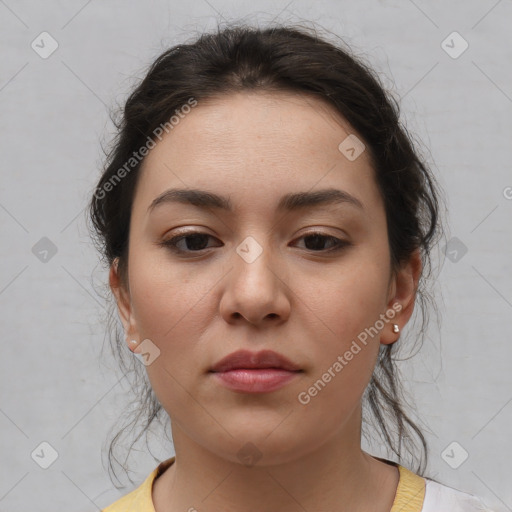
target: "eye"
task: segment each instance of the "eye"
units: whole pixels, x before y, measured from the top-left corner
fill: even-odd
[[[325,234],[320,232],[311,232],[299,238],[298,240],[304,239],[305,243],[306,249],[315,252],[330,252],[340,250],[345,247],[350,245],[350,243],[330,235]],[[328,248],[324,247],[326,243],[330,243],[332,247]]]
[[[213,246],[208,246],[208,240],[211,239],[219,240],[214,237],[206,233],[196,231],[193,231],[178,235],[164,241],[160,244],[177,253],[198,253]],[[305,241],[305,249],[309,251],[318,252],[331,252],[339,250],[350,245],[350,243],[330,235],[319,232],[311,232],[297,239]],[[326,242],[330,247],[325,248]]]
[[[163,245],[178,253],[197,252],[207,249],[208,238],[215,238],[210,234],[194,231],[190,231],[190,232],[175,236],[161,243]]]

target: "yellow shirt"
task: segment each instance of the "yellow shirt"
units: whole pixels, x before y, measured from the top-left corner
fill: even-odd
[[[395,498],[390,512],[422,512],[425,494],[425,479],[419,476],[402,466],[390,461],[385,461],[398,467],[400,476]],[[139,487],[112,504],[101,512],[155,512],[152,499],[152,488],[154,480],[168,468],[174,462],[175,456],[159,464]]]

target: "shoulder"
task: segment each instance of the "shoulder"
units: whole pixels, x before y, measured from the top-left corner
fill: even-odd
[[[174,462],[176,456],[174,456],[162,462],[150,473],[141,485],[102,510],[101,512],[155,512],[152,499],[152,490],[154,481]]]
[[[151,505],[152,505],[151,498],[148,499],[148,486],[150,486],[153,475],[152,473],[145,482],[141,485],[102,510],[101,512],[125,512],[129,511],[146,512],[153,512]],[[149,492],[151,492],[151,487],[149,487]]]
[[[116,501],[100,512],[125,512],[129,511],[146,512],[154,512],[151,496],[152,485],[157,473],[158,468],[149,474],[149,475],[141,485]]]
[[[473,495],[447,486],[426,478],[425,494],[422,512],[493,512],[485,506],[479,498]]]

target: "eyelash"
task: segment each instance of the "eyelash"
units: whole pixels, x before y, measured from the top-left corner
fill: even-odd
[[[164,246],[174,252],[180,254],[200,253],[209,249],[208,247],[203,249],[195,250],[185,250],[177,248],[177,243],[185,239],[196,236],[204,236],[214,238],[212,235],[197,231],[192,231],[175,236],[167,240],[163,241],[160,245]],[[349,242],[321,232],[310,232],[301,236],[297,240],[313,236],[318,236],[335,242],[335,246],[329,249],[315,250],[309,249],[308,251],[315,253],[330,253],[339,251],[351,245]]]

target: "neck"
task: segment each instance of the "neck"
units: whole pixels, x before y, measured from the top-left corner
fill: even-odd
[[[155,512],[200,511],[236,510],[242,512],[257,510],[278,510],[285,512],[324,510],[359,512],[370,510],[377,512],[390,512],[398,484],[399,474],[397,468],[375,459],[360,449],[360,429],[358,443],[353,442],[353,436],[345,430],[313,450],[304,449],[302,453],[280,458],[275,464],[265,463],[264,457],[249,468],[237,460],[229,460],[203,448],[188,437],[177,425],[173,424],[173,437],[177,460],[154,482],[153,499]]]

